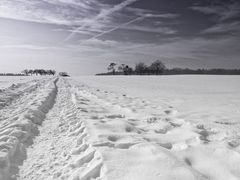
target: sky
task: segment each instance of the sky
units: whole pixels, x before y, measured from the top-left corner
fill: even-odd
[[[112,62],[119,64],[127,64],[134,67],[136,63],[141,62],[148,64],[158,59],[162,61],[170,68],[176,67],[189,68],[240,68],[240,0],[10,0],[0,0],[0,72],[20,72],[24,69],[33,69],[37,68],[52,69],[59,71],[65,71],[72,75],[89,75],[101,72],[106,72],[108,64]]]

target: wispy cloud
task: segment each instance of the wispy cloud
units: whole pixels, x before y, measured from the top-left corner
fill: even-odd
[[[172,29],[166,27],[158,28],[150,28],[142,26],[127,26],[129,25],[147,18],[175,18],[179,16],[175,14],[153,14],[149,13],[147,14],[141,15],[141,16],[131,20],[125,23],[118,25],[117,26],[110,29],[102,32],[98,34],[97,34],[90,38],[90,39],[94,39],[102,36],[106,34],[110,33],[119,29],[125,29],[141,31],[149,32],[160,33],[168,34],[172,34],[176,33],[176,31]]]
[[[232,3],[230,2],[226,2],[225,4],[221,4],[205,6],[192,6],[191,9],[202,13],[215,15],[220,19],[218,20],[222,21],[230,19],[237,17],[240,13],[240,3],[236,1]]]
[[[137,18],[136,18],[123,24],[122,24],[111,29],[106,31],[104,31],[90,38],[90,39],[94,39],[102,36],[105,34],[112,32],[120,28],[122,28],[126,26],[142,19],[144,19],[144,17],[139,17]]]
[[[44,46],[29,44],[8,44],[4,45],[0,45],[0,49],[19,49],[34,50],[38,50],[36,51],[42,50],[40,51],[45,50],[62,50],[65,48],[58,47],[48,46]]]
[[[92,38],[97,38],[110,33],[119,29],[152,33],[173,34],[177,32],[175,29],[168,27],[163,24],[156,26],[148,25],[150,24],[146,21],[136,25],[135,23],[147,18],[151,22],[160,19],[173,19],[178,17],[178,14],[166,13],[162,13],[149,9],[142,9],[130,7],[133,3],[139,0],[123,0],[118,4],[111,2],[111,5],[98,0],[83,1],[75,0],[38,0],[40,1],[32,0],[0,0],[0,17],[5,18],[31,22],[56,25],[56,27],[52,31],[59,32],[65,33],[64,42],[70,43],[76,39],[72,37],[81,38],[81,40],[86,40]]]
[[[90,27],[94,24],[96,24],[98,20],[106,18],[106,17],[115,12],[120,10],[129,5],[137,1],[138,0],[126,0],[122,2],[123,3],[118,4],[113,7],[109,9],[104,9],[94,18],[87,21],[83,24],[75,29],[69,36],[67,36],[65,40],[68,40],[72,38],[76,33],[76,32],[82,28],[86,27],[86,26]]]
[[[239,34],[240,32],[240,23],[239,19],[240,15],[240,3],[237,1],[229,1],[225,3],[217,3],[212,5],[204,6],[197,5],[191,7],[192,10],[197,11],[203,13],[207,15],[212,15],[215,17],[214,20],[214,24],[207,28],[202,30],[201,34],[216,35],[222,34],[229,35]]]
[[[154,27],[156,28],[144,26],[134,25],[130,25],[132,26],[125,27],[125,29],[137,31],[151,33],[156,33],[160,34],[169,35],[176,34],[177,32],[178,31],[172,28],[166,27]]]
[[[82,24],[82,20],[86,15],[90,18],[99,13],[99,9],[105,8],[103,5],[97,1],[84,1],[68,0],[70,1],[64,0],[37,0],[39,1],[33,0],[0,0],[0,17],[8,18],[13,19],[41,23],[45,23],[61,25],[71,25],[73,26]]]
[[[240,22],[232,22],[228,23],[220,23],[206,29],[201,33],[205,34],[209,34],[224,33],[232,33],[230,34],[239,33],[240,31]]]

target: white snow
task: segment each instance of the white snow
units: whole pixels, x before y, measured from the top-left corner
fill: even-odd
[[[42,77],[38,76],[0,76],[0,89],[4,89],[9,87],[14,84],[15,85],[22,83],[27,82],[31,80],[39,79]]]
[[[26,155],[26,148],[31,145],[33,139],[38,133],[37,125],[41,124],[45,117],[45,115],[54,103],[54,99],[56,95],[56,83],[57,79],[46,79],[39,82],[37,81],[33,82],[29,82],[27,87],[25,84],[20,84],[15,87],[14,88],[10,87],[11,90],[17,92],[9,95],[7,90],[2,91],[2,96],[7,96],[7,98],[2,100],[2,107],[8,107],[6,108],[0,108],[1,119],[0,124],[0,179],[15,179],[14,175],[18,171],[18,167],[22,162]],[[15,103],[14,100],[18,100]],[[11,102],[9,105],[9,100]]]
[[[67,78],[47,77],[27,80],[5,89],[0,92],[0,180],[32,180],[61,179],[84,180],[97,179],[108,180],[173,180],[177,179],[190,180],[236,180],[240,179],[240,97],[240,76],[192,76],[102,76],[96,77],[86,76]]]

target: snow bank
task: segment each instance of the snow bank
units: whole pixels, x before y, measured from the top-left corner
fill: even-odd
[[[57,87],[56,85],[57,79],[52,80],[43,87],[37,87],[39,88],[34,99],[32,99],[31,104],[22,104],[23,107],[27,105],[27,111],[21,114],[13,120],[9,120],[11,123],[1,127],[0,132],[0,180],[16,179],[15,175],[18,171],[18,167],[23,161],[26,157],[26,147],[32,144],[33,139],[38,133],[38,125],[40,125],[44,119],[47,112],[53,106],[57,92]]]
[[[87,180],[94,179],[103,180],[104,162],[102,162],[102,155],[88,142],[88,132],[83,121],[84,119],[80,111],[77,106],[75,96],[72,92],[72,87],[65,78],[61,78],[58,84],[58,91],[54,106],[48,113],[44,121],[39,129],[39,135],[34,139],[34,143],[27,151],[27,158],[19,170],[19,180],[41,180],[52,179]]]

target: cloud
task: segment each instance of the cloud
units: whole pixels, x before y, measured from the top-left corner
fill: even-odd
[[[152,27],[132,25],[131,26],[125,27],[125,29],[137,31],[152,33],[158,33],[168,35],[176,34],[177,32],[177,30],[167,27]]]
[[[171,27],[166,27],[164,23],[159,24],[153,23],[162,19],[173,19],[178,17],[180,15],[169,13],[163,14],[150,9],[141,9],[128,6],[139,0],[123,0],[118,4],[108,4],[98,0],[83,1],[75,0],[10,0],[0,0],[0,18],[15,19],[15,20],[32,22],[36,23],[51,24],[53,29],[56,33],[60,33],[64,34],[65,43],[70,43],[75,42],[76,39],[86,40],[92,38],[97,38],[110,33],[119,29],[122,30],[139,31],[147,33],[175,34],[177,31]],[[141,20],[147,18],[147,21],[142,22]],[[103,37],[107,38],[109,37],[105,36]]]
[[[175,14],[154,14],[146,13],[148,14],[144,14],[139,17],[136,18],[122,24],[114,27],[108,30],[102,32],[90,38],[90,39],[94,39],[102,36],[106,34],[110,33],[119,29],[124,29],[133,30],[149,32],[159,33],[168,34],[172,34],[176,33],[176,31],[172,29],[166,27],[158,28],[151,28],[143,26],[127,26],[134,23],[135,22],[140,21],[147,18],[175,18],[179,16]]]
[[[79,26],[85,21],[94,17],[103,9],[108,7],[110,7],[101,3],[96,0],[87,1],[71,0],[14,0],[8,1],[10,0],[0,0],[0,17],[18,20],[42,23],[71,26]]]
[[[118,4],[111,8],[107,9],[100,10],[102,11],[94,18],[90,20],[85,22],[84,24],[79,27],[78,27],[68,36],[67,37],[65,40],[69,40],[70,39],[75,35],[78,30],[87,26],[90,27],[94,24],[96,24],[98,20],[106,18],[106,17],[115,12],[120,10],[125,7],[137,1],[138,0],[126,0],[122,2],[123,3]]]
[[[34,50],[42,50],[40,51],[45,50],[61,50],[65,49],[60,47],[46,46],[42,46],[30,44],[10,44],[6,45],[0,45],[0,49],[19,49]]]
[[[137,18],[136,18],[132,20],[120,25],[106,31],[104,31],[90,38],[90,39],[94,39],[102,36],[105,34],[106,34],[110,33],[120,28],[122,28],[128,25],[140,20],[144,18],[145,17],[139,17]]]
[[[201,34],[210,35],[230,35],[239,34],[240,30],[240,20],[239,22],[240,14],[240,3],[236,1],[231,1],[227,2],[223,3],[225,4],[220,4],[220,3],[212,5],[206,6],[199,6],[201,5],[192,6],[191,9],[208,15],[214,15],[215,19],[215,24],[214,24],[207,28],[202,30]]]
[[[219,21],[222,21],[234,18],[239,17],[240,11],[240,3],[236,1],[232,3],[230,3],[220,4],[208,6],[194,6],[190,7],[191,9],[205,14],[216,15],[218,17]]]
[[[170,19],[175,18],[181,16],[178,14],[167,13],[165,14],[153,14],[150,13],[143,15],[147,18],[163,18]]]
[[[239,33],[240,31],[240,22],[233,22],[229,23],[220,23],[213,26],[204,30],[202,33],[205,34],[209,34],[224,33],[231,33],[231,34],[235,33]]]

